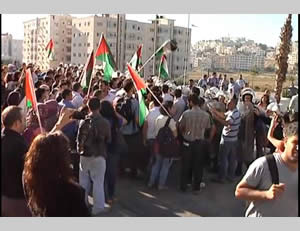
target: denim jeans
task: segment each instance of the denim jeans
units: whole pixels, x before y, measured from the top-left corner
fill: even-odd
[[[235,175],[235,171],[237,166],[237,158],[236,154],[238,145],[238,141],[224,141],[222,138],[220,144],[219,163],[219,179],[223,179],[228,176],[229,177],[232,179],[233,179]]]
[[[172,163],[172,159],[170,158],[165,158],[160,155],[156,154],[158,155],[155,155],[155,159],[151,169],[151,173],[149,183],[150,185],[154,185],[156,182],[157,179],[158,181],[158,186],[164,186],[166,182],[169,170],[170,167]]]
[[[106,161],[105,183],[105,198],[108,200],[112,200],[115,196],[115,189],[116,181],[118,170],[118,165],[120,157],[120,153],[116,153],[109,153],[107,158]]]
[[[95,157],[87,157],[81,156],[80,159],[79,180],[79,184],[85,189],[85,199],[88,206],[88,195],[90,191],[91,185],[91,181],[93,184],[93,203],[92,214],[96,214],[100,212],[104,209],[105,204],[104,185],[104,179],[106,168],[106,162],[105,158],[101,156]]]

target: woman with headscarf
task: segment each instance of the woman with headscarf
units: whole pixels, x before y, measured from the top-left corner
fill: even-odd
[[[243,163],[245,163],[247,167],[249,166],[254,159],[254,107],[252,102],[254,97],[254,93],[252,89],[248,88],[244,88],[241,93],[241,100],[237,106],[237,107],[240,112],[242,117],[241,124],[239,130],[239,146],[238,150],[240,150],[240,154],[239,152],[237,156],[238,158],[238,164],[236,172],[236,175],[240,176],[242,173]]]

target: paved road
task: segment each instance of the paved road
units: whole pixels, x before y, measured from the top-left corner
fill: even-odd
[[[219,184],[211,182],[210,180],[213,176],[211,173],[205,172],[204,181],[206,183],[206,187],[199,195],[195,195],[191,192],[182,193],[178,189],[179,165],[179,161],[176,161],[171,168],[167,184],[169,188],[165,191],[159,191],[152,189],[146,187],[145,181],[141,180],[132,179],[128,177],[123,177],[119,179],[117,186],[117,195],[118,201],[112,206],[111,211],[101,215],[107,217],[190,217],[194,216],[213,217],[232,217],[243,216],[245,203],[234,198],[234,193],[235,187],[239,179],[236,179],[236,183],[226,184]]]

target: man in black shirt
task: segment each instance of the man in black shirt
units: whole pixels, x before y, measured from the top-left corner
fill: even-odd
[[[23,117],[21,108],[16,106],[8,106],[2,113],[2,123],[3,127],[1,134],[1,141],[2,145],[1,150],[1,195],[2,205],[1,210],[2,216],[30,216],[30,213],[27,207],[24,196],[22,184],[22,174],[24,166],[24,158],[27,151],[28,147],[25,140],[21,135],[24,130],[24,124],[22,119]]]

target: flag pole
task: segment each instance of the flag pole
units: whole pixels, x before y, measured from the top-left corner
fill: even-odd
[[[145,84],[146,88],[147,90],[148,88],[148,90],[156,100],[163,109],[167,114],[170,118],[171,116],[167,110],[158,99],[149,87]],[[136,89],[137,90],[138,90],[136,85],[135,82],[136,81],[131,81],[133,82]],[[132,79],[133,79],[130,73],[129,74],[131,78]],[[127,65],[129,65],[128,62]]]
[[[92,82],[94,75],[94,68],[96,61],[96,55],[95,53],[94,58],[93,69],[92,70],[91,77],[88,90],[87,95],[89,97],[90,90]]]
[[[42,126],[40,116],[38,107],[38,103],[36,99],[36,96],[33,84],[33,80],[32,78],[31,71],[29,68],[28,70],[30,74],[30,78],[31,76],[30,81],[31,89],[33,89],[33,96],[37,104],[36,105],[36,112],[37,116],[40,129],[41,133],[45,132],[44,131],[43,127]]]
[[[152,54],[143,65],[139,70],[140,71],[144,68],[147,63],[157,54],[160,49],[164,47],[167,43],[171,41],[170,39],[168,40],[159,47],[155,52],[155,53]]]

